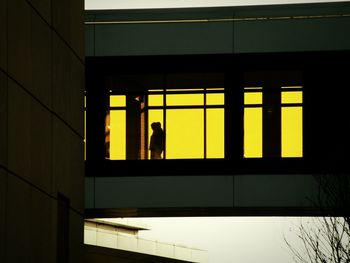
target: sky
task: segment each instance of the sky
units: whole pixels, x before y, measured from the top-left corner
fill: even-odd
[[[302,218],[296,217],[189,217],[183,218],[179,217],[173,218],[128,218],[129,223],[139,223],[146,224],[150,230],[140,231],[139,237],[169,243],[206,250],[208,251],[208,263],[277,263],[281,262],[286,263],[290,263],[294,262],[291,252],[284,241],[284,237],[296,247],[301,246],[300,240],[296,237],[297,229],[301,223],[311,219],[306,217]]]
[[[327,0],[85,0],[85,9],[133,9],[156,8],[169,8],[192,7],[204,7],[227,6],[257,5],[268,4],[279,4],[302,3],[306,3],[337,2],[341,2],[343,1],[335,0],[331,1]]]

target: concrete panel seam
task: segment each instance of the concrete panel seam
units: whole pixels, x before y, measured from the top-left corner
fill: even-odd
[[[79,56],[76,52],[69,44],[61,35],[55,28],[51,26],[50,28],[55,32],[57,36],[61,39],[68,48],[81,63],[85,66],[85,61],[79,57]]]
[[[32,4],[29,0],[25,0],[28,5],[33,9],[31,10],[34,10],[37,15],[51,28],[51,26],[41,14],[38,9],[34,6]]]
[[[69,44],[59,33],[51,24],[46,21],[46,20],[41,14],[30,2],[31,1],[26,0],[26,2],[35,12],[44,22],[50,29],[50,30],[54,31],[57,35],[65,44],[79,61],[85,66],[85,64],[84,60],[80,58],[80,57],[77,53]],[[51,9],[52,11],[52,8]]]
[[[58,118],[60,120],[74,133],[81,139],[83,140],[84,138],[85,137],[78,132],[65,120],[55,112],[48,107],[42,102],[33,94],[28,90],[20,83],[10,75],[9,76],[8,72],[4,72],[6,76],[16,83],[19,87],[23,89],[27,94],[44,108],[51,114]]]
[[[15,176],[15,177],[28,185],[33,188],[45,195],[52,199],[56,200],[56,201],[58,200],[56,196],[52,195],[34,184],[12,171],[7,168],[0,165],[0,169],[1,168],[7,172],[7,176]],[[71,206],[69,206],[69,209],[73,211],[77,214],[83,217],[84,217],[84,214],[79,211],[73,207]]]

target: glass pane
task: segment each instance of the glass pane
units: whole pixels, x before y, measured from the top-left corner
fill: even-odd
[[[302,91],[282,91],[281,98],[281,102],[282,104],[293,103],[302,103]]]
[[[244,103],[245,105],[254,104],[262,104],[262,92],[245,92],[244,95]]]
[[[157,95],[149,95],[148,98],[148,105],[151,106],[163,106],[163,95],[159,94]]]
[[[203,109],[177,109],[173,110],[167,110],[166,115],[167,120],[166,123],[166,158],[169,159],[196,158],[204,158],[204,115]]]
[[[244,158],[262,158],[263,137],[262,112],[262,108],[245,108],[244,111]]]
[[[114,110],[110,111],[110,159],[113,160],[125,160],[126,156],[126,111],[124,110]]]
[[[167,95],[166,100],[167,106],[171,106],[188,105],[203,105],[204,103],[204,94],[169,94],[171,95]]]
[[[302,123],[302,107],[282,107],[281,118],[281,142],[282,154],[281,152],[282,157],[303,157],[303,145],[302,128],[303,130]]]
[[[110,98],[110,107],[125,107],[126,105],[126,96],[124,95],[111,95]]]
[[[224,94],[222,93],[208,93],[206,98],[206,104],[209,105],[224,105]]]
[[[148,115],[148,151],[149,149],[149,145],[152,133],[153,133],[153,131],[151,127],[151,124],[154,122],[160,122],[163,129],[164,131],[163,118],[163,110],[149,110]],[[148,159],[150,159],[151,153],[150,155],[150,150],[148,153]]]
[[[207,146],[207,158],[224,158],[224,109],[207,109],[207,124],[206,122],[207,128],[207,136],[206,140]]]

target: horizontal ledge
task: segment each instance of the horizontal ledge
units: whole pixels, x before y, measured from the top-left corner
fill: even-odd
[[[180,23],[199,23],[224,22],[247,21],[254,21],[277,20],[283,20],[306,19],[314,19],[333,18],[337,18],[350,17],[350,14],[330,14],[328,15],[311,15],[289,16],[263,17],[253,17],[231,18],[226,18],[204,19],[183,19],[161,20],[130,20],[108,21],[89,21],[85,22],[85,25],[105,25],[126,24],[157,24]]]
[[[235,217],[236,216],[252,216],[256,217],[265,216],[327,216],[331,215],[336,216],[343,216],[344,212],[333,208],[305,207],[176,207],[178,208],[171,207],[167,208],[109,208],[85,209],[85,218],[112,218],[145,217],[203,217],[210,216],[214,217],[229,216]]]

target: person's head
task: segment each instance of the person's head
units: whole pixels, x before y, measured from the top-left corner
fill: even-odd
[[[151,125],[152,130],[156,130],[157,128],[157,122],[153,122]]]
[[[159,122],[153,122],[151,125],[152,130],[157,131],[155,130],[160,130],[161,128],[161,123]]]

